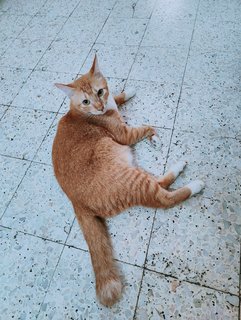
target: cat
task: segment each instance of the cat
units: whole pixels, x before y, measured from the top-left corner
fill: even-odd
[[[166,190],[175,180],[186,165],[186,161],[180,161],[162,177],[155,177],[134,165],[133,158],[130,146],[145,138],[152,138],[157,132],[150,126],[143,126],[136,128],[126,125],[116,107],[119,106],[135,95],[134,91],[125,91],[113,97],[108,88],[107,82],[100,70],[96,55],[90,71],[70,84],[55,84],[58,88],[64,91],[70,99],[70,111],[60,119],[52,150],[52,157],[55,175],[59,184],[72,203],[76,216],[88,245],[96,280],[96,293],[99,300],[104,306],[111,306],[120,299],[122,292],[122,283],[119,271],[113,256],[112,244],[105,219],[116,215],[124,210],[133,206],[143,206],[157,208],[169,208],[200,192],[204,188],[204,184],[201,180],[194,181],[183,187],[174,191]]]

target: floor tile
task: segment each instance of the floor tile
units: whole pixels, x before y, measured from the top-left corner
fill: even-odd
[[[239,230],[241,225],[235,225],[232,221],[234,215],[238,215],[238,212],[231,212],[224,217],[224,209],[221,202],[209,200],[204,198],[200,195],[192,199],[177,207],[164,212],[158,210],[156,216],[148,254],[148,259],[147,264],[150,269],[176,277],[181,280],[186,280],[208,286],[234,294],[238,294],[239,290],[239,267],[240,244],[239,240],[240,236],[235,230]]]
[[[124,117],[130,125],[138,126],[144,124],[157,126],[159,127],[172,128],[176,110],[178,97],[180,90],[180,86],[174,83],[170,84],[166,84],[165,82],[138,81],[132,80],[128,80],[125,89],[132,88],[136,89],[136,95],[121,108],[121,112]]]
[[[147,139],[143,140],[135,145],[134,148],[135,158],[138,165],[139,166],[154,175],[158,177],[163,174],[167,155],[171,137],[171,130],[163,129],[156,129],[159,136],[155,145]]]
[[[173,136],[169,154],[168,167],[170,167],[172,163],[176,162],[180,159],[187,160],[188,164],[184,172],[175,184],[177,186],[184,185],[191,180],[197,179],[201,179],[205,182],[206,186],[203,192],[204,195],[216,199],[228,197],[232,194],[236,198],[236,202],[240,197],[239,187],[240,183],[240,156],[240,147],[241,141],[225,138],[215,138],[207,136],[202,136],[195,133],[182,132],[175,129]]]
[[[0,83],[0,103],[3,104],[9,105],[12,101],[23,85],[29,75],[31,71],[29,70],[18,69],[8,68],[0,68],[1,72]]]
[[[30,76],[11,104],[18,107],[32,108],[30,109],[44,110],[56,112],[58,111],[65,97],[58,88],[55,87],[54,83],[70,83],[75,79],[75,75],[66,74],[62,73],[46,72],[35,70]]]
[[[58,16],[65,17],[69,17],[69,16],[75,8],[79,2],[79,0],[67,0],[69,1],[63,0],[48,0],[48,2],[47,0],[41,9],[40,8],[39,14],[41,15]]]
[[[32,163],[31,166],[23,180],[1,221],[2,225],[26,232],[48,239],[56,241],[65,241],[70,230],[74,217],[72,208],[68,200],[58,185],[53,173],[53,168],[45,165]]]
[[[94,285],[94,280],[89,254],[85,252],[72,248],[65,247],[63,254],[57,268],[47,295],[42,305],[39,319],[45,319],[62,320],[63,318],[74,319],[78,319],[82,317],[84,319],[98,319],[102,320],[107,319],[132,319],[134,312],[136,301],[142,273],[142,269],[132,266],[118,263],[125,277],[124,283],[125,287],[123,296],[119,303],[111,308],[105,308],[96,301]]]
[[[135,319],[141,320],[148,319],[177,319],[182,318],[187,320],[198,319],[212,319],[216,320],[225,319],[229,320],[238,319],[238,297],[230,295],[184,282],[179,282],[173,278],[166,278],[161,275],[146,271],[145,274],[136,315]]]
[[[219,1],[205,0],[200,2],[197,18],[200,19],[208,21],[223,21],[224,23],[228,21],[238,23],[240,23],[241,8],[241,4],[239,0],[229,1],[221,0]]]
[[[7,110],[8,108],[8,106],[0,105],[0,121],[1,119]]]
[[[20,158],[23,159],[32,159],[34,155],[41,143],[54,118],[54,114],[47,112],[42,112],[35,110],[26,109],[18,108],[9,108],[1,120],[0,129],[0,153],[2,154]]]
[[[92,64],[94,58],[94,54],[97,53],[99,62],[100,68],[105,77],[110,77],[127,79],[131,65],[133,64],[138,47],[136,46],[108,46],[101,44],[96,44],[91,51],[84,65],[80,71],[82,73],[88,72]]]
[[[113,18],[109,18],[106,23],[99,36],[96,42],[111,45],[109,44],[118,45],[139,45],[141,41],[145,31],[147,25],[148,19],[141,19],[119,18],[115,17]]]
[[[175,20],[180,19],[184,19],[190,17],[192,17],[196,15],[197,7],[198,9],[199,0],[186,0],[182,1],[170,0],[158,0],[160,1],[156,1],[153,12],[152,16],[162,18],[160,19],[166,18]]]
[[[16,0],[6,0],[1,3],[0,6],[0,11],[3,11],[9,13],[7,14],[24,15],[33,15],[37,14],[40,9],[43,5],[46,0],[31,1],[27,0],[20,0],[22,1]]]
[[[131,209],[127,210],[114,218],[108,220],[109,231],[111,235],[115,256],[118,260],[137,265],[142,266],[144,265],[147,248],[149,241],[152,224],[155,210],[146,208],[136,207]],[[68,239],[68,244],[73,246],[84,250],[88,250],[88,247],[85,241],[77,221],[76,220],[73,228]]]
[[[184,50],[186,53],[190,44],[193,29],[194,25],[194,15],[185,19],[168,19],[168,17],[162,19],[159,17],[155,17],[151,19],[146,31],[142,42],[142,46],[155,46],[164,48],[169,47],[174,48],[178,50]]]
[[[74,17],[83,18],[86,16],[91,16],[93,20],[101,16],[103,18],[107,19],[112,9],[112,8],[115,4],[116,0],[110,0],[99,2],[100,1],[90,0],[80,0],[78,5],[74,11],[72,15]]]
[[[5,36],[6,37],[12,38],[16,38],[27,26],[30,21],[32,20],[32,16],[30,15],[14,15],[4,14],[0,16],[1,32],[1,37]],[[1,9],[1,4],[0,7]]]
[[[3,214],[17,187],[25,173],[29,165],[29,163],[25,161],[6,157],[0,156],[0,178],[1,182],[0,191],[1,198],[0,205],[0,219]]]
[[[112,11],[111,16],[112,17],[116,17],[121,18],[119,17],[130,18],[150,18],[151,15],[153,10],[154,5],[156,1],[154,0],[141,0],[137,1],[129,0],[121,1],[123,0],[118,0],[115,6]]]
[[[3,35],[0,35],[0,57],[2,56],[14,40],[15,39],[11,37],[7,37]]]
[[[0,252],[1,268],[1,288],[5,289],[0,291],[1,316],[5,319],[10,319],[14,318],[23,319],[34,319],[38,313],[42,301],[44,297],[50,282],[62,248],[61,245],[34,237],[15,232],[1,227],[0,232],[0,244],[1,248]]]
[[[232,53],[236,51],[240,54],[241,50],[241,45],[239,39],[241,24],[234,23],[233,21],[214,21],[216,20],[207,21],[206,19],[202,20],[197,19],[195,30],[193,37],[191,47],[192,51],[200,53],[211,52],[215,53],[219,51],[226,51],[228,55],[232,55]]]
[[[32,40],[32,41],[41,39],[41,38],[53,40],[64,24],[66,20],[65,18],[61,17],[57,17],[49,15],[35,15],[31,21],[25,29],[20,35],[20,38]]]
[[[241,122],[241,115],[239,99],[241,92],[238,84],[232,85],[224,80],[222,83],[213,81],[212,86],[201,80],[197,82],[193,75],[193,78],[183,84],[181,98],[179,103],[175,126],[177,128],[202,134],[204,132],[212,137],[241,137],[241,131],[240,124]]]
[[[71,16],[67,21],[63,27],[63,28],[59,34],[60,37],[66,40],[76,42],[80,44],[84,43],[88,43],[93,44],[93,43],[96,39],[108,15],[104,14],[100,14],[99,16],[95,16],[94,19],[90,19],[88,14],[84,14],[83,16],[77,17]]]
[[[0,59],[0,66],[33,69],[44,53],[50,44],[50,40],[43,39],[37,40],[32,41],[27,39],[16,39],[8,48]]]
[[[62,117],[64,115],[57,115],[57,116],[54,121],[44,140],[35,157],[34,156],[34,161],[40,162],[45,164],[52,165],[52,146],[55,135],[56,135],[57,127],[59,121]]]
[[[59,72],[73,73],[77,74],[89,53],[91,46],[90,44],[73,41],[64,40],[60,38],[53,42],[44,55],[35,69]],[[61,55],[58,54],[61,52]],[[55,57],[58,56],[58,59]]]
[[[129,77],[131,79],[138,80],[155,81],[160,82],[165,81],[169,83],[175,79],[175,83],[181,83],[182,76],[183,74],[187,56],[187,51],[176,51],[175,48],[161,48],[145,47],[141,47],[139,50],[134,64]]]

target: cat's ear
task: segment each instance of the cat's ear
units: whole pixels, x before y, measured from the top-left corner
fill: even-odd
[[[97,54],[95,54],[94,60],[91,68],[89,72],[90,72],[90,74],[94,75],[101,74],[101,73],[98,62]]]
[[[74,93],[74,89],[75,90],[70,84],[67,85],[59,83],[55,83],[55,86],[61,90],[70,98],[71,98]]]

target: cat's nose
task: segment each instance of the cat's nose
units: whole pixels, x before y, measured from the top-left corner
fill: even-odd
[[[102,103],[98,103],[97,105],[97,109],[101,111],[105,110],[104,109],[104,104]]]

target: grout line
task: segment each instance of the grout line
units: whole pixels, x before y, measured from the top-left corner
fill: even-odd
[[[175,129],[175,125],[178,109],[181,97],[182,91],[182,89],[184,81],[186,70],[187,65],[190,51],[192,41],[196,24],[197,17],[199,9],[200,1],[202,0],[199,0],[198,3],[196,11],[196,13],[194,21],[193,28],[192,32],[189,46],[187,56],[185,65],[182,78],[180,87],[180,91],[177,103],[176,111],[174,116],[173,125],[172,131],[169,144],[168,149],[167,155],[166,162],[164,165],[165,171],[170,151],[173,135]]]
[[[229,294],[233,296],[239,297],[239,294],[230,293],[230,292],[220,289],[215,288],[210,286],[201,284],[202,283],[192,281],[187,279],[183,279],[181,280],[176,276],[175,276],[154,270],[147,267],[144,267],[144,270],[155,273],[166,278],[172,278],[177,280],[181,282],[181,283],[183,282],[191,284],[197,286],[201,286],[199,287],[205,288],[219,292],[226,294]]]

